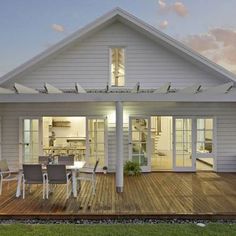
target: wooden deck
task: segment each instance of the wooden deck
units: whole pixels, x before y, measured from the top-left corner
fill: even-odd
[[[58,186],[48,200],[42,200],[42,189],[36,186],[32,188],[32,193],[26,193],[25,200],[15,197],[16,183],[11,183],[8,191],[6,183],[3,187],[3,194],[0,198],[0,215],[3,217],[14,215],[23,216],[29,215],[36,216],[42,215],[67,216],[85,216],[112,215],[116,216],[133,215],[194,215],[230,215],[236,216],[236,174],[224,173],[219,174],[210,172],[186,173],[164,173],[160,172],[156,173],[143,174],[137,177],[125,177],[125,187],[123,193],[117,194],[115,190],[115,176],[111,174],[104,175],[100,173],[97,178],[97,191],[95,196],[92,195],[92,190],[89,183],[82,183],[82,187],[77,199],[72,197],[66,201],[65,194],[65,187]]]

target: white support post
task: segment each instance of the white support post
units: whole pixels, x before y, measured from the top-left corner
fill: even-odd
[[[123,192],[123,184],[124,180],[123,167],[123,106],[122,102],[118,101],[116,103],[116,191],[119,192]]]

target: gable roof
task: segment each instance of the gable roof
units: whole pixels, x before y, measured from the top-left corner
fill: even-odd
[[[37,66],[64,50],[72,45],[98,31],[116,21],[119,21],[131,27],[167,48],[173,51],[177,54],[185,58],[193,63],[218,76],[230,81],[236,82],[236,76],[222,67],[209,60],[203,56],[189,48],[184,45],[171,37],[158,30],[154,27],[148,24],[143,21],[120,8],[116,8],[111,11],[87,25],[81,29],[73,33],[67,37],[33,58],[26,62],[21,65],[15,69],[9,72],[0,78],[0,84],[1,84],[7,81],[26,74]]]

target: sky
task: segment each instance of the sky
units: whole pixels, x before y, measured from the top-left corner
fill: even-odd
[[[72,33],[109,11],[116,7],[120,7],[150,24],[160,30],[190,47],[217,63],[236,74],[236,0],[131,0],[0,0],[0,77],[13,69]]]

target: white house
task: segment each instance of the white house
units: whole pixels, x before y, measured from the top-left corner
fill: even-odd
[[[236,79],[234,75],[132,15],[121,9],[116,8],[4,76],[0,80],[0,158],[6,159],[13,168],[25,162],[36,162],[39,155],[73,153],[79,159],[85,159],[91,166],[98,158],[100,168],[107,165],[110,172],[116,172],[116,184],[118,192],[123,190],[123,164],[128,160],[139,162],[143,171],[197,171],[236,172],[236,91],[234,86]]]

